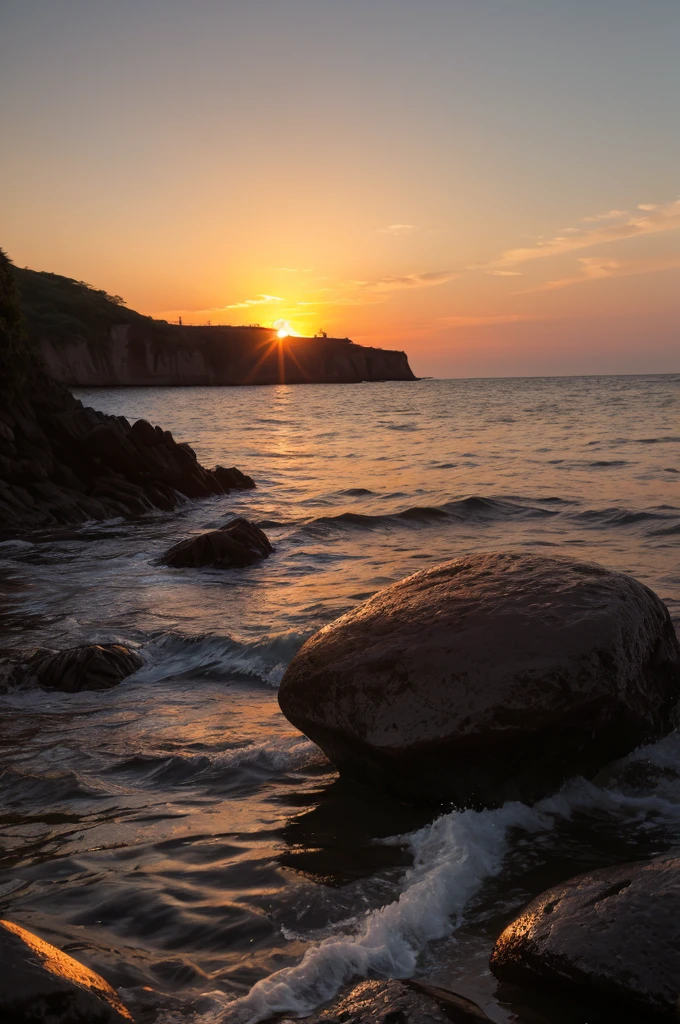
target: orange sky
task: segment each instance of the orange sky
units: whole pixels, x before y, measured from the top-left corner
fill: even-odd
[[[2,235],[0,242],[18,264],[63,273],[119,294],[142,313],[194,323],[271,324],[282,317],[302,334],[321,329],[359,342],[406,349],[416,373],[440,376],[680,371],[680,206],[677,177],[680,149],[676,120],[680,7],[660,0],[653,20],[628,0],[603,0],[600,11],[579,0],[564,10],[533,0],[516,0],[512,12],[494,3],[385,0],[328,5],[306,0],[252,0],[252,4],[120,0],[113,10],[81,0],[27,0],[3,16],[0,59],[3,94],[14,98],[3,112]]]

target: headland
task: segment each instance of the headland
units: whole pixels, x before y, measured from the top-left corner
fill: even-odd
[[[405,352],[360,346],[347,338],[289,336],[281,339],[275,330],[257,326],[195,326],[175,324],[142,315],[124,306],[120,298],[60,275],[13,268],[32,347],[40,357],[52,378],[68,387],[153,386],[220,386],[317,383],[351,383],[387,380],[415,380]]]

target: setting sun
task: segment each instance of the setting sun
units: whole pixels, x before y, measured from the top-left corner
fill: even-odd
[[[278,338],[283,339],[296,334],[288,320],[280,319],[275,321],[273,326],[277,331]]]

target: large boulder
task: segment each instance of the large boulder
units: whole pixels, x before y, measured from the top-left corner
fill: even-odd
[[[676,725],[680,687],[680,649],[667,608],[651,590],[628,576],[564,558],[509,553],[471,555],[418,573],[382,591],[312,636],[291,662],[278,692],[281,709],[290,721],[321,747],[341,772],[418,801],[449,801],[468,806],[495,806],[509,799],[534,800],[552,791],[573,774],[593,775],[603,764],[671,730]]]
[[[568,991],[575,996],[599,996],[609,1001],[616,999],[630,1008],[677,1015],[680,1011],[680,939],[677,931],[680,914],[680,857],[670,855],[647,862],[596,870],[552,888],[534,900],[500,936],[491,957],[490,967],[499,980],[521,985]]]
[[[5,920],[0,922],[0,1020],[5,1024],[124,1024],[130,1024],[133,1018],[114,990],[105,980],[75,959],[16,924]]]
[[[264,532],[244,518],[237,518],[222,528],[184,540],[170,548],[161,558],[162,563],[172,567],[197,567],[209,565],[218,568],[229,568],[246,566],[267,557],[274,550]]]
[[[110,644],[106,645],[85,645],[57,652],[38,650],[25,665],[15,670],[14,680],[23,683],[29,682],[44,688],[72,693],[87,690],[103,690],[111,688],[140,668],[143,662],[139,654],[121,645]]]

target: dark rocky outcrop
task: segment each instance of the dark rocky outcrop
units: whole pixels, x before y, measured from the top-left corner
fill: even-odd
[[[172,509],[185,498],[200,498],[254,485],[251,479],[236,471],[206,470],[197,460],[190,446],[176,442],[170,433],[141,420],[132,425],[123,417],[110,416],[87,407],[58,385],[42,377],[32,397],[9,401],[0,411],[0,538],[13,537],[33,529],[142,514],[154,509]]]
[[[569,776],[580,773],[591,777],[603,764],[674,728],[680,691],[680,650],[667,609],[652,591],[628,576],[566,559],[511,553],[471,555],[418,573],[382,591],[310,638],[291,662],[279,690],[279,703],[286,717],[318,745],[342,772],[417,801],[452,801],[460,805],[495,806],[509,799],[534,800],[554,790]]]
[[[23,325],[10,260],[0,251],[0,514],[0,540],[36,529],[143,513],[155,508],[172,509],[185,497],[196,498],[225,493],[233,488],[254,487],[253,481],[235,469],[205,470],[188,444],[176,443],[171,433],[142,420],[131,425],[124,417],[110,416],[83,406],[65,387],[46,375],[30,346]]]
[[[173,567],[189,567],[212,566],[220,569],[246,566],[266,558],[274,549],[263,531],[243,518],[238,518],[219,529],[183,540],[169,549],[160,559],[163,564]]]
[[[13,683],[29,683],[47,689],[71,693],[86,690],[106,690],[116,685],[141,667],[143,661],[139,654],[121,645],[112,644],[108,645],[87,645],[56,652],[39,650],[25,663],[14,668],[11,679]]]
[[[669,855],[647,862],[601,869],[549,889],[527,906],[498,939],[490,963],[493,973],[503,982],[569,992],[573,996],[598,997],[649,1013],[680,1015],[680,939],[677,931],[680,914],[680,857]]]
[[[0,920],[0,1018],[4,1024],[122,1024],[130,1024],[133,1018],[112,987],[98,975],[70,956],[16,924]]]

